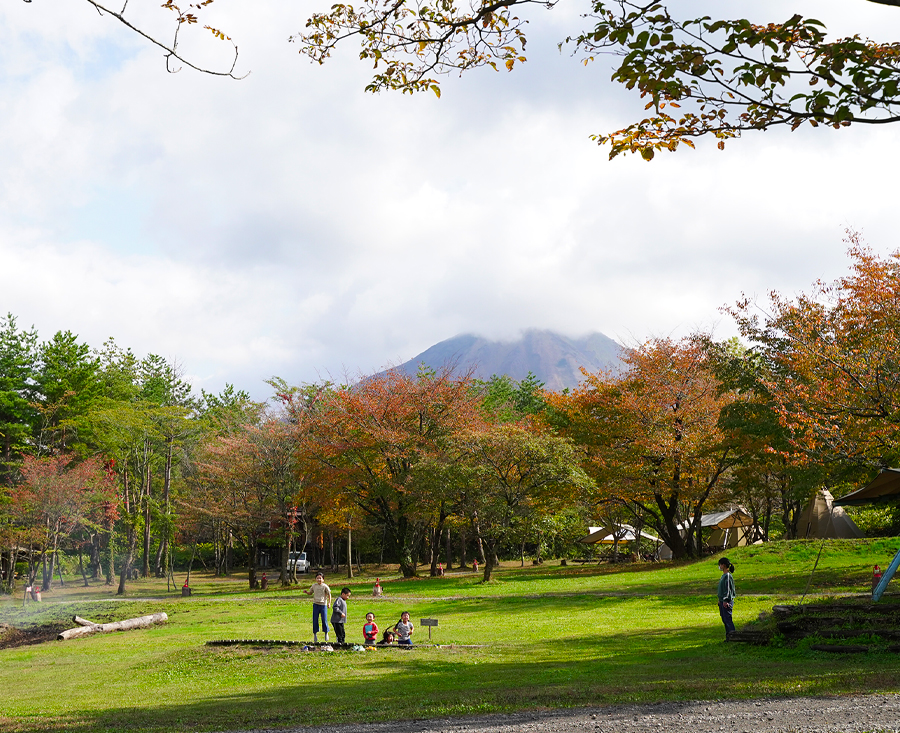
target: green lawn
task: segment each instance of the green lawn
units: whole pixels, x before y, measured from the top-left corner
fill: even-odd
[[[726,644],[713,595],[718,575],[715,558],[682,565],[505,567],[488,586],[472,574],[405,581],[382,574],[386,598],[371,599],[371,577],[353,583],[347,639],[360,641],[364,612],[373,610],[381,627],[410,610],[419,643],[428,637],[417,621],[425,616],[439,619],[434,642],[478,647],[392,649],[369,652],[305,653],[294,647],[207,647],[207,640],[242,638],[311,640],[310,600],[296,589],[247,593],[243,579],[223,580],[195,575],[194,597],[183,599],[155,580],[132,583],[127,600],[114,600],[106,587],[53,589],[42,603],[22,607],[21,597],[0,599],[0,621],[21,628],[61,622],[75,614],[100,622],[166,610],[170,622],[150,629],[0,650],[0,730],[89,731],[198,731],[427,717],[518,709],[659,700],[887,691],[900,690],[900,656],[885,652],[843,656],[808,651],[807,646],[791,649]],[[745,624],[776,603],[799,601],[822,543],[792,542],[742,549],[732,553],[739,595],[734,619]],[[809,588],[813,596],[866,592],[875,562],[884,567],[898,547],[898,541],[829,541]],[[326,579],[335,591],[346,581],[336,577]]]

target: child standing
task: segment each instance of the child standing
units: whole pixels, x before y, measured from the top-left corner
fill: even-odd
[[[378,632],[378,627],[374,620],[375,618],[373,612],[366,613],[366,622],[363,627],[364,639],[366,645],[375,645]]]
[[[400,621],[394,626],[394,629],[397,633],[398,639],[397,643],[400,645],[412,645],[411,636],[414,629],[413,625],[410,620],[410,615],[408,611],[402,612]]]
[[[303,592],[307,595],[313,595],[313,620],[314,642],[318,642],[319,621],[321,617],[321,623],[325,636],[325,640],[327,643],[329,630],[326,617],[328,607],[331,605],[332,599],[330,587],[324,583],[324,577],[322,573],[317,573],[315,580],[316,581],[309,590]]]
[[[340,595],[334,602],[332,608],[331,623],[335,631],[337,641],[340,645],[345,643],[345,626],[347,615],[347,601],[351,594],[351,589],[345,586],[341,591]]]
[[[735,568],[730,562],[728,558],[724,557],[718,561],[718,566],[722,574],[718,584],[717,593],[720,616],[726,629],[726,642],[735,629],[732,617],[734,602],[736,595],[736,590],[732,574]]]

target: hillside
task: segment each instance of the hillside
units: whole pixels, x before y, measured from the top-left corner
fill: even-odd
[[[581,366],[592,372],[619,366],[620,345],[602,333],[593,333],[580,338],[572,338],[550,331],[533,329],[524,332],[519,339],[512,341],[494,341],[471,334],[458,335],[434,345],[398,367],[406,373],[415,374],[422,363],[434,369],[453,362],[459,372],[474,366],[476,378],[487,380],[495,374],[505,374],[517,381],[525,378],[530,370],[550,389],[556,391],[577,386],[582,381]]]

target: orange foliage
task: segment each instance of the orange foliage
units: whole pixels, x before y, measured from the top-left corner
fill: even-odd
[[[782,424],[788,429],[790,446],[796,454],[816,462],[848,461],[863,465],[886,466],[897,462],[900,439],[900,252],[881,259],[872,253],[856,233],[848,233],[851,273],[831,283],[816,282],[811,294],[790,299],[774,292],[770,294],[770,311],[761,318],[753,302],[746,298],[730,310],[745,336],[759,344],[771,364],[765,386],[771,392]]]
[[[691,554],[697,549],[683,539],[677,526],[683,522],[697,522],[705,503],[715,494],[723,475],[736,459],[717,422],[722,408],[736,398],[731,392],[722,392],[708,362],[702,338],[695,337],[676,342],[669,339],[654,339],[622,355],[627,368],[623,373],[586,374],[586,382],[571,395],[555,396],[553,405],[565,415],[565,432],[582,446],[585,467],[599,485],[598,499],[626,506],[629,510],[655,526],[676,556]]]

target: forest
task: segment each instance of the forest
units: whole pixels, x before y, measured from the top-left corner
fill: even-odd
[[[62,562],[88,582],[105,582],[124,594],[128,581],[139,576],[171,577],[201,563],[218,574],[245,573],[251,589],[258,585],[261,556],[280,569],[281,584],[298,582],[287,570],[289,553],[305,550],[315,567],[345,567],[349,577],[361,563],[397,563],[404,577],[481,562],[487,583],[500,560],[584,557],[587,548],[577,543],[589,524],[626,522],[656,532],[677,559],[703,555],[702,514],[740,504],[753,518],[752,541],[796,537],[798,515],[819,487],[839,496],[872,479],[880,468],[898,465],[900,418],[900,252],[878,257],[853,233],[848,235],[848,273],[791,298],[773,291],[764,302],[747,297],[726,308],[741,337],[721,340],[700,331],[683,338],[656,337],[623,349],[623,369],[586,374],[578,389],[554,394],[532,375],[518,383],[501,374],[483,382],[448,366],[410,376],[394,371],[359,377],[347,384],[324,382],[295,385],[273,377],[271,399],[261,404],[231,384],[219,393],[195,392],[176,365],[154,354],[141,358],[111,339],[95,348],[65,330],[44,341],[12,313],[0,318],[0,569],[5,593],[24,583],[48,589]],[[869,532],[896,530],[899,517],[888,508],[858,517]]]

